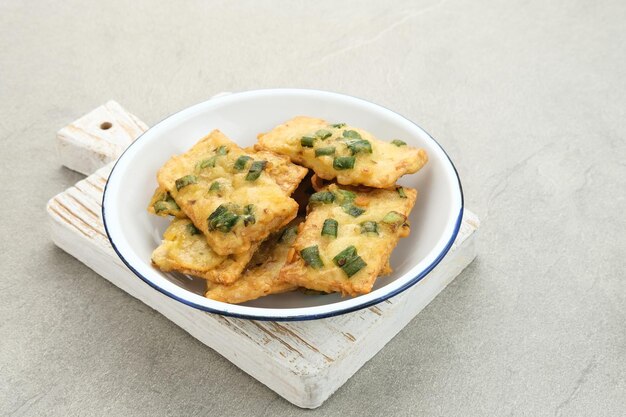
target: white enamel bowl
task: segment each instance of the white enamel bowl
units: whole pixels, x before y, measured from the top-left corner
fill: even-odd
[[[456,238],[462,218],[463,198],[460,181],[452,162],[438,143],[416,124],[392,111],[359,98],[323,91],[292,89],[274,89],[237,93],[209,100],[176,113],[157,124],[130,145],[117,162],[109,177],[104,194],[102,208],[105,227],[112,246],[125,264],[140,278],[157,290],[187,305],[214,313],[244,318],[267,320],[308,320],[338,315],[373,305],[402,292],[426,276],[443,258]],[[426,149],[429,156],[429,163],[419,173],[402,177],[399,184],[417,188],[419,192],[417,203],[410,216],[411,234],[400,241],[391,258],[394,274],[378,279],[371,293],[353,298],[343,298],[336,294],[315,296],[296,292],[266,297],[240,305],[222,303],[203,297],[203,280],[176,274],[163,273],[151,266],[151,253],[159,243],[169,220],[148,214],[146,207],[156,186],[156,172],[172,155],[184,152],[211,130],[219,129],[242,147],[254,145],[258,133],[264,132],[297,115],[308,115],[334,122],[345,122],[362,128],[385,140],[396,138],[406,141],[409,145]]]

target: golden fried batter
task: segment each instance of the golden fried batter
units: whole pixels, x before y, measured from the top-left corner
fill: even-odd
[[[211,249],[202,233],[197,229],[189,219],[174,219],[165,231],[162,243],[152,253],[152,264],[164,272],[175,271],[200,277],[216,283],[231,284],[237,280],[250,260],[253,252],[259,246],[255,243],[250,250],[241,254],[224,256],[220,256]]]
[[[296,216],[298,208],[297,202],[291,199],[267,172],[276,169],[268,159],[267,154],[251,155],[240,148],[216,129],[182,155],[173,157],[159,170],[157,177],[160,187],[169,192],[181,209],[204,234],[210,247],[219,255],[239,254],[248,252],[254,243],[262,241],[272,232],[281,228]]]
[[[252,148],[246,148],[245,151],[257,158],[261,158],[268,161],[268,165],[266,168],[267,174],[271,176],[280,188],[288,195],[292,194],[297,188],[307,174],[308,169],[292,163],[289,158],[267,151],[257,151]],[[184,218],[188,217],[184,213],[178,206],[175,201],[167,191],[159,186],[155,191],[148,207],[148,211],[152,214],[163,216],[174,216],[178,218]]]
[[[340,292],[344,295],[357,295],[370,292],[377,276],[390,272],[388,259],[399,238],[407,234],[409,228],[405,224],[417,196],[417,191],[411,188],[399,187],[392,189],[349,189],[332,184],[311,196],[308,215],[294,244],[294,248],[286,264],[280,272],[280,280],[314,290],[329,292]]]
[[[336,179],[339,184],[350,185],[364,185],[377,188],[385,188],[392,187],[400,176],[417,172],[426,164],[428,158],[425,150],[413,148],[396,139],[390,143],[379,140],[364,130],[343,124],[330,124],[322,119],[300,116],[294,118],[264,134],[258,135],[259,143],[254,148],[270,150],[289,157],[292,161],[312,169],[320,178],[329,180]]]
[[[303,219],[297,219],[281,232],[274,234],[261,244],[258,250],[254,255],[240,279],[230,285],[221,285],[207,281],[207,288],[206,297],[219,301],[236,304],[255,299],[266,295],[282,293],[295,290],[296,286],[290,283],[278,280],[278,273],[285,263],[289,251],[295,239],[297,232],[297,224]]]
[[[185,218],[187,217],[168,192],[159,187],[155,191],[147,209],[149,213],[164,217],[169,216],[173,216],[177,218]]]

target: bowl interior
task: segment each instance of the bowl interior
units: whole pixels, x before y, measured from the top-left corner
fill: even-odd
[[[276,318],[319,314],[328,315],[348,309],[353,309],[401,289],[436,261],[455,235],[462,206],[460,185],[452,164],[438,144],[416,125],[395,113],[366,101],[338,94],[306,90],[261,90],[230,95],[198,104],[165,119],[143,135],[120,158],[109,179],[103,203],[105,224],[110,238],[118,254],[133,271],[152,285],[181,300],[202,308],[223,313],[262,318]],[[322,118],[332,122],[346,122],[369,131],[384,141],[399,137],[412,146],[425,148],[429,155],[429,163],[416,174],[403,177],[398,183],[418,189],[418,199],[410,218],[412,232],[409,237],[402,239],[392,255],[391,264],[394,270],[392,275],[378,279],[372,293],[354,298],[342,298],[337,295],[310,296],[297,292],[266,297],[237,306],[208,300],[203,297],[204,281],[180,274],[162,273],[150,265],[151,254],[158,244],[169,220],[151,215],[145,210],[156,185],[156,172],[171,155],[183,153],[211,130],[219,129],[242,147],[255,145],[257,135],[297,115],[307,115]]]

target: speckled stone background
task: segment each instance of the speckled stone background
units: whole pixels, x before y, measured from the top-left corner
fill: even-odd
[[[225,1],[0,1],[0,159],[3,202],[0,206],[0,416],[147,416],[188,415],[287,416],[303,414],[325,416],[617,416],[626,413],[626,2],[620,0],[408,1],[365,2]],[[61,167],[54,155],[54,134],[59,128],[112,97],[149,124],[221,91],[237,91],[268,87],[301,87],[331,90],[363,97],[393,109],[419,123],[442,143],[457,165],[463,181],[467,205],[482,218],[477,260],[400,334],[318,410],[309,413],[295,408],[158,314],[105,281],[53,245],[48,236],[45,201],[82,177]]]

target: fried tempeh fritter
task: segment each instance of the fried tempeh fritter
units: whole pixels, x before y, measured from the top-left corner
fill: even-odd
[[[272,235],[262,243],[239,280],[230,285],[221,285],[207,281],[207,288],[206,297],[219,301],[236,304],[252,300],[266,295],[282,293],[295,290],[296,286],[290,283],[278,280],[278,274],[286,261],[288,253],[295,239],[297,232],[297,224],[303,220],[298,218],[282,231]]]
[[[245,151],[255,155],[255,157],[269,161],[266,167],[267,174],[272,177],[277,184],[287,195],[292,195],[307,174],[308,169],[292,163],[286,156],[282,156],[268,151],[257,151],[252,148],[246,148]],[[159,186],[155,191],[148,207],[148,211],[152,214],[163,216],[174,216],[178,218],[185,218],[187,217],[167,191]]]
[[[166,230],[161,243],[152,253],[152,264],[164,272],[175,271],[203,278],[211,282],[223,284],[231,284],[239,278],[259,244],[254,244],[249,251],[241,254],[222,256],[215,253],[208,244],[203,234],[194,225],[188,218],[178,219],[173,220]]]
[[[181,209],[205,236],[210,247],[218,254],[223,256],[248,252],[254,243],[264,240],[271,232],[276,231],[293,219],[297,215],[298,206],[266,171],[270,171],[275,168],[265,155],[258,156],[244,151],[219,131],[215,130],[182,155],[173,157],[158,171],[157,178],[160,186],[170,194]]]
[[[396,139],[389,143],[379,140],[364,130],[344,124],[330,124],[322,119],[300,116],[294,118],[264,134],[258,135],[259,143],[254,148],[271,150],[279,154],[288,156],[292,161],[312,169],[320,178],[328,180],[336,179],[337,183],[345,185],[363,185],[376,188],[391,188],[402,175],[415,173],[425,165],[428,159],[426,151],[408,146],[402,141]]]
[[[406,221],[417,197],[417,190],[405,187],[398,187],[394,189],[350,189],[331,184],[311,196],[306,220],[302,225],[287,262],[280,272],[280,280],[309,289],[327,292],[340,292],[344,295],[354,296],[369,292],[378,276],[389,272],[388,259],[399,238],[406,236],[408,229]]]

